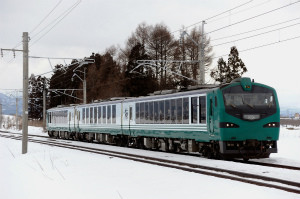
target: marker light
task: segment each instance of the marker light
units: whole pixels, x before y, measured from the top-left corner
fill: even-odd
[[[239,125],[233,123],[227,122],[220,122],[219,125],[220,128],[239,128]]]
[[[270,122],[272,123],[268,123],[262,126],[265,128],[277,128],[281,125],[280,124],[279,122]]]

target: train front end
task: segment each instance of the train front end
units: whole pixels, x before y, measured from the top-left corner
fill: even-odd
[[[230,84],[220,89],[220,97],[223,101],[221,107],[219,122],[220,148],[220,152],[225,158],[238,157],[243,158],[247,160],[251,158],[265,158],[269,157],[270,153],[277,153],[277,140],[279,139],[280,123],[280,111],[279,104],[276,92],[273,88],[262,84],[251,82],[250,78],[242,78],[237,81]]]

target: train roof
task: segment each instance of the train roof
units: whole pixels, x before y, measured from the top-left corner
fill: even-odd
[[[252,83],[250,78],[245,77],[243,78],[239,78],[235,79],[229,83],[221,84],[208,84],[202,85],[190,86],[186,88],[168,90],[164,90],[156,91],[147,95],[148,96],[130,97],[115,97],[105,100],[97,100],[91,103],[87,104],[80,104],[60,105],[51,109],[47,109],[52,111],[66,109],[71,108],[75,106],[79,107],[96,106],[94,105],[116,104],[121,102],[125,102],[146,101],[156,99],[160,99],[168,97],[175,98],[189,95],[206,93],[211,90],[220,88],[222,89],[227,87],[228,86],[233,85],[237,83],[243,84],[245,82],[250,83],[250,84],[255,82],[252,79]],[[262,84],[257,84],[263,86],[270,87]]]
[[[97,104],[101,105],[110,104],[115,104],[126,101],[126,102],[141,101],[145,101],[153,99],[157,99],[169,97],[177,97],[196,94],[203,93],[205,93],[209,91],[214,88],[218,88],[219,86],[220,85],[212,84],[205,84],[207,85],[203,85],[191,86],[187,88],[176,89],[168,90],[164,90],[156,91],[147,95],[148,96],[130,97],[115,97],[105,100],[96,100],[91,103],[87,104],[76,104],[64,105],[60,105],[47,110],[53,111],[71,108],[75,106],[79,107],[94,106]]]

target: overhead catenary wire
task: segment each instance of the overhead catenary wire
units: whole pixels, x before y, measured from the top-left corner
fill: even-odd
[[[68,60],[68,59],[71,60],[78,60],[81,58],[74,58],[66,57],[68,58],[64,57],[49,57],[35,56],[29,56],[29,58],[40,59],[55,59]]]
[[[62,1],[63,0],[60,0],[48,14],[34,27],[29,33],[30,34],[31,34],[45,21],[50,15],[59,5]]]
[[[230,12],[230,17],[237,14],[247,11],[251,10],[252,9],[256,8],[270,2],[272,0],[267,0],[267,1],[257,4],[249,8],[244,9],[236,12],[235,13],[231,13]],[[214,22],[218,21],[225,18],[228,18],[229,16],[225,16],[223,17],[222,17],[215,19],[211,21],[209,21],[210,24]]]
[[[259,36],[273,32],[284,29],[292,27],[300,24],[300,21],[299,23],[293,24],[288,26],[282,27],[268,31],[253,35],[251,35],[247,37],[242,38],[230,41],[217,44],[213,45],[213,47],[220,46],[226,44],[235,42],[251,38]]]
[[[235,34],[227,36],[217,38],[209,40],[212,41],[213,41],[225,39],[232,37],[238,36],[252,32],[253,32],[269,28],[275,26],[276,26],[287,23],[292,21],[299,20],[300,18],[300,17],[296,17],[298,18],[294,18],[289,20],[274,24],[267,26],[263,26],[265,27],[258,28],[251,30]]]
[[[36,43],[45,36],[58,24],[67,16],[81,3],[81,0],[78,1],[74,4],[61,15],[56,19],[52,22],[56,22],[55,21],[57,22],[47,31],[41,36],[32,43],[31,44],[30,46],[34,45]],[[33,36],[32,37],[31,39],[35,38],[41,31],[39,33]],[[49,27],[51,25],[46,26],[43,30],[42,28],[42,31]]]
[[[300,34],[299,36],[297,36],[289,38],[282,40],[281,40],[274,42],[269,43],[257,46],[248,48],[243,50],[239,50],[239,53],[253,50],[269,46],[285,42],[293,40],[298,39],[300,38]],[[228,56],[228,54],[224,54],[222,55],[213,57],[212,59],[222,58],[224,56]]]
[[[208,21],[212,19],[222,15],[226,13],[230,12],[234,10],[244,6],[252,2],[254,0],[249,0],[251,1],[246,2],[235,7],[222,12],[218,14],[217,14],[205,19],[190,25],[185,28],[188,28],[194,26],[200,23],[202,23],[202,21]]]
[[[48,14],[34,27],[29,33],[30,35],[44,22],[50,15],[58,6],[62,1],[63,0],[60,0]],[[19,47],[22,43],[22,41],[18,42],[13,48],[13,49]]]
[[[209,20],[221,15],[223,15],[223,14],[239,8],[246,5],[247,4],[251,3],[254,0],[249,0],[251,1],[247,1],[246,3],[243,3],[239,5],[222,12],[212,16],[200,21],[193,24],[185,27],[187,29],[200,23],[202,23],[202,21]],[[177,32],[182,31],[182,28],[181,28],[179,29],[178,29],[174,31],[173,31],[169,34],[173,34]],[[169,36],[167,35],[162,35],[164,36],[160,36],[159,38],[163,38]]]
[[[59,23],[68,15],[81,3],[81,0],[79,0],[68,9],[64,12],[57,18],[51,22],[51,23],[46,26],[36,34],[30,37],[31,41],[33,39],[39,34],[47,28],[52,24],[55,22],[56,22],[49,30],[36,40],[32,43],[29,45],[31,46],[38,42],[41,39],[47,34]],[[49,15],[54,11],[61,2],[61,0],[50,12],[36,27],[38,27],[48,16]],[[13,48],[14,49],[18,47],[22,44],[22,41],[18,42]],[[11,63],[14,59],[15,57],[9,61],[6,63]],[[32,29],[35,30],[36,28]]]
[[[234,23],[224,26],[220,28],[218,28],[209,32],[204,33],[204,35],[210,34],[224,29],[241,23],[257,18],[268,14],[282,9],[296,4],[300,2],[300,0],[297,1],[292,3],[290,3],[285,5],[268,11],[251,17],[244,19],[240,21],[238,21]]]

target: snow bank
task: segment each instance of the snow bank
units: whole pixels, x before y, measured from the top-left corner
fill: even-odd
[[[299,195],[277,190],[198,174],[157,166],[95,154],[37,144],[33,143],[29,143],[29,153],[25,155],[21,155],[21,142],[14,140],[4,138],[0,138],[0,185],[1,189],[0,194],[0,198],[19,199],[19,198],[26,199],[69,198],[76,199],[82,198],[127,199],[180,198],[242,198],[253,198],[253,197],[278,199],[285,198],[299,198]],[[291,162],[299,163],[300,141],[300,130],[296,130],[292,131],[282,128],[279,144],[279,153],[270,157],[274,160],[287,160]],[[34,134],[45,135],[40,128],[29,127],[29,132]],[[225,163],[232,164],[232,168],[236,163]]]

